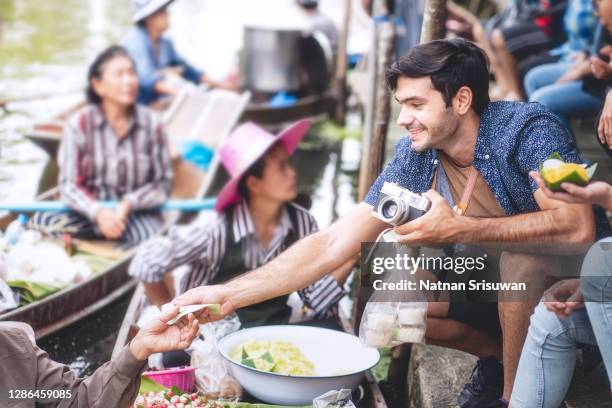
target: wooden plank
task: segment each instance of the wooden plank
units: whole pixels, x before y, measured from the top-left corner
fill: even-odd
[[[119,330],[116,343],[112,353],[111,360],[114,360],[119,354],[125,345],[131,338],[132,328],[136,321],[140,313],[142,304],[145,296],[144,286],[139,283],[131,299],[122,324]],[[129,325],[125,323],[129,321]]]
[[[133,252],[124,250],[118,248],[114,242],[102,240],[88,240],[74,239],[73,242],[78,250],[113,260],[118,260],[128,256]]]
[[[136,283],[134,280],[130,280],[107,295],[101,298],[95,302],[87,306],[76,313],[68,315],[64,318],[36,331],[36,338],[39,339],[54,333],[99,311],[103,309],[115,301],[121,298],[132,291],[136,287]]]

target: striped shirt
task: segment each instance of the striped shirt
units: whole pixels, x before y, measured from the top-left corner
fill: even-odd
[[[190,269],[181,282],[181,292],[207,284],[217,275],[225,253],[227,225],[229,218],[227,214],[223,214],[210,223],[195,222],[189,225],[172,227],[167,235],[155,238],[142,245],[137,252],[130,266],[129,274],[147,283],[160,282],[165,274],[182,265],[188,265]],[[284,250],[283,242],[292,229],[296,233],[297,239],[301,239],[317,231],[317,224],[313,216],[305,209],[292,203],[287,205],[295,206],[297,217],[297,225],[292,225],[287,209],[283,207],[279,222],[267,249],[263,247],[257,234],[247,205],[242,201],[233,208],[233,225],[231,226],[236,242],[241,242],[241,250],[245,266],[250,270],[256,269],[275,258]],[[305,305],[315,318],[326,318],[335,315],[337,311],[337,302],[346,294],[343,288],[331,275],[327,275],[320,280],[298,292]]]
[[[146,107],[136,105],[126,137],[119,138],[97,105],[87,105],[71,118],[65,128],[58,156],[60,170],[59,183],[61,199],[74,210],[93,220],[99,207],[97,200],[128,200],[133,210],[137,210],[155,207],[165,203],[172,188],[172,167],[168,149],[161,123],[155,114]]]

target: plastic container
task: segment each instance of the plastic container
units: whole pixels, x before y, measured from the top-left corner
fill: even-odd
[[[143,375],[153,380],[166,387],[171,388],[175,386],[184,392],[191,392],[194,390],[195,382],[195,373],[196,369],[193,367],[178,367],[160,371],[148,371],[143,373]]]
[[[398,324],[403,326],[408,325],[422,325],[426,323],[426,318],[427,304],[420,302],[412,302],[408,303],[399,303],[397,311],[397,320]]]
[[[5,237],[7,241],[8,241],[10,245],[15,245],[19,240],[21,233],[26,229],[25,227],[28,221],[28,217],[23,214],[19,214],[17,218],[8,225],[5,232]]]
[[[419,301],[413,301],[411,302],[369,302],[366,306],[362,320],[360,325],[359,336],[362,342],[368,346],[380,348],[383,347],[393,347],[403,343],[419,343],[424,342],[426,325],[427,303]]]

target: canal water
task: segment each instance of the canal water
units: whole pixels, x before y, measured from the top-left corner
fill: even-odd
[[[40,189],[39,184],[51,159],[41,150],[23,137],[23,131],[35,120],[51,117],[80,101],[88,62],[104,47],[119,40],[130,25],[128,0],[1,0],[0,5],[0,100],[7,98],[27,99],[0,108],[0,200],[33,198]],[[181,53],[218,78],[235,68],[237,51],[240,47],[241,25],[248,15],[261,14],[270,8],[262,6],[279,0],[226,0],[222,2],[211,0],[181,0],[171,7],[171,35]],[[325,131],[332,126],[321,126],[306,138],[296,155],[295,163],[300,177],[300,189],[312,197],[312,211],[323,228],[355,204],[360,145],[355,138],[341,139],[333,132]],[[117,331],[129,300],[125,297],[84,322],[42,340],[40,344],[54,358],[68,364],[79,373],[86,374],[109,358]],[[340,21],[341,15],[338,0],[323,2],[333,19]],[[359,134],[359,115],[351,115],[349,121],[354,133]],[[285,3],[293,0],[280,0]]]

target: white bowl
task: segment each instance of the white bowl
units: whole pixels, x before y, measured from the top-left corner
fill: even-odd
[[[366,371],[376,365],[381,357],[377,349],[364,346],[356,336],[333,330],[305,326],[284,325],[280,326],[265,326],[240,330],[221,339],[219,343],[219,352],[230,364],[232,374],[251,395],[265,402],[282,405],[302,405],[311,404],[313,399],[331,390],[346,388],[355,389],[360,383]],[[232,360],[229,356],[232,351],[250,340],[288,341],[301,350],[305,357],[315,365],[315,376],[290,376],[285,374],[271,373],[246,366]]]

